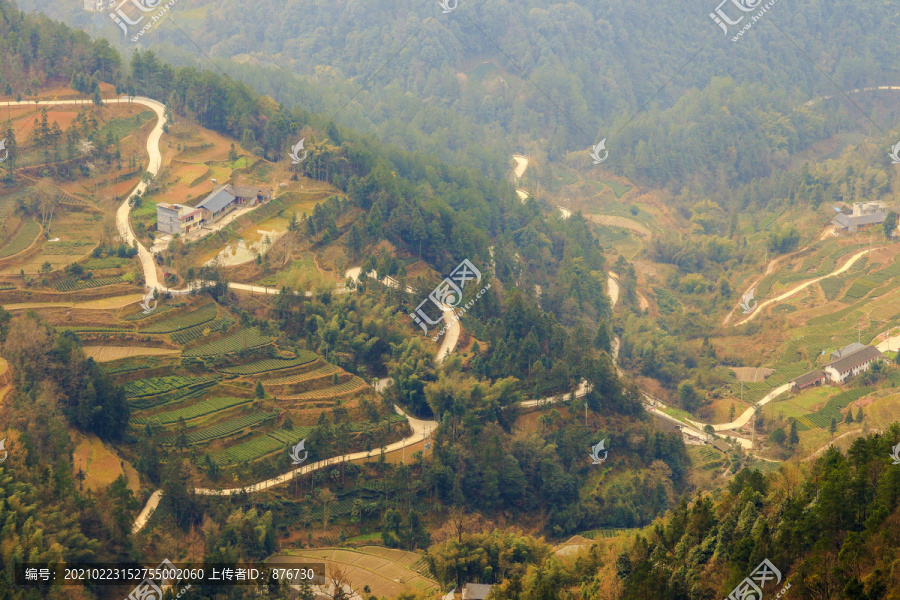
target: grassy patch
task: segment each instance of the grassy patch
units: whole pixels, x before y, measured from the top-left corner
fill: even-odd
[[[40,227],[38,223],[29,217],[23,224],[21,228],[4,244],[0,248],[0,258],[3,258],[14,255],[24,250],[30,246],[40,232]]]

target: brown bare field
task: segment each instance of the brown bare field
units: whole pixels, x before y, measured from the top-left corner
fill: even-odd
[[[118,309],[128,305],[140,302],[143,298],[143,294],[137,293],[79,302],[33,302],[5,304],[4,308],[9,311],[49,308],[68,308],[94,310],[101,310]]]
[[[289,550],[289,556],[277,556],[269,559],[268,563],[290,562],[298,556],[324,562],[326,567],[334,565],[346,570],[346,576],[355,591],[367,584],[371,589],[371,593],[378,597],[395,597],[404,592],[423,592],[428,593],[440,591],[437,583],[413,571],[410,567],[422,557],[415,553],[376,547],[365,546],[358,549],[340,549],[336,548]]]
[[[84,346],[85,355],[92,358],[97,362],[107,362],[137,356],[176,355],[180,353],[180,350],[175,350],[163,348],[154,348],[123,346]]]
[[[15,124],[16,137],[20,140],[31,136],[35,127],[35,118],[40,123],[42,108],[31,109],[31,114],[23,114]],[[48,123],[52,126],[55,121],[60,127],[64,131],[69,128],[74,120],[78,116],[78,111],[48,108],[47,113]]]
[[[774,369],[762,367],[730,367],[735,374],[738,381],[749,382],[760,382],[765,380],[765,378],[774,373]]]
[[[122,461],[116,454],[112,452],[95,436],[91,435],[82,439],[75,449],[73,456],[73,468],[76,473],[80,470],[86,475],[83,482],[85,488],[92,490],[99,490],[108,486],[118,477],[124,474],[128,481],[128,487],[134,491],[139,490],[139,478],[135,469],[126,461]],[[124,462],[125,469],[121,468]]]

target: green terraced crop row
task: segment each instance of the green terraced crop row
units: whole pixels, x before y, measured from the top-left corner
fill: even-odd
[[[284,429],[271,432],[268,435],[285,444],[291,443],[292,444],[299,442],[312,428],[308,427],[295,427],[292,431],[282,430]],[[297,432],[300,432],[299,437]]]
[[[0,248],[0,258],[11,256],[28,248],[40,232],[40,227],[37,222],[29,218],[10,240]]]
[[[882,284],[882,282],[874,280],[871,276],[863,276],[856,279],[850,286],[841,300],[843,302],[851,303],[864,297]]]
[[[193,432],[187,435],[187,440],[189,444],[193,444],[205,442],[215,439],[228,436],[240,431],[244,428],[253,426],[279,415],[278,411],[270,413],[262,413],[258,412],[241,416],[205,429]]]
[[[141,330],[144,333],[170,333],[196,326],[212,320],[217,317],[217,311],[218,307],[214,302],[203,306],[197,309],[168,318],[149,325]]]
[[[298,443],[302,439],[311,431],[312,427],[298,427],[290,432],[280,431],[252,438],[248,440],[221,451],[212,454],[211,458],[218,464],[227,465],[246,461],[250,462],[278,451],[286,450],[288,446]],[[275,434],[289,434],[290,435],[277,435]]]
[[[272,385],[291,384],[298,383],[339,372],[339,368],[330,364],[328,364],[320,368],[306,373],[293,375],[275,379],[268,379],[263,382],[267,385]]]
[[[319,399],[324,399],[334,397],[348,393],[359,391],[368,387],[365,381],[358,377],[354,376],[350,381],[338,385],[323,389],[303,393],[296,396],[296,399],[302,400]]]
[[[212,381],[216,381],[220,378],[216,376],[201,376],[197,377],[177,376],[165,376],[163,377],[153,377],[129,382],[124,385],[126,398],[135,398],[159,394],[178,389]]]
[[[630,233],[627,229],[603,225],[596,225],[595,230],[598,241],[601,245],[610,246],[618,242],[622,241],[631,237]]]
[[[306,351],[300,351],[295,359],[268,358],[241,365],[234,365],[220,370],[224,373],[238,375],[250,375],[300,366],[311,362],[319,358],[315,353]]]
[[[66,277],[58,281],[54,286],[57,291],[66,292],[77,291],[99,287],[108,285],[112,285],[126,282],[122,277],[116,276],[117,277],[97,278],[92,277],[86,280],[78,280],[72,277]]]
[[[109,257],[107,258],[96,258],[86,261],[83,265],[84,268],[90,270],[98,270],[119,268],[128,263],[128,259],[113,257]]]
[[[187,350],[183,352],[183,357],[198,357],[217,356],[252,348],[263,346],[268,344],[272,341],[269,337],[262,335],[256,328],[246,328],[236,333],[221,339]]]
[[[182,306],[181,304],[176,304],[174,305],[170,305],[159,307],[156,311],[149,315],[139,312],[135,313],[123,318],[124,321],[137,321],[146,319],[150,317],[156,317],[163,313],[171,311]]]
[[[150,396],[134,399],[128,401],[129,405],[132,409],[137,411],[149,409],[164,405],[173,405],[204,395],[208,390],[216,385],[217,380],[212,380],[207,383],[192,386],[188,388],[184,388],[158,395]]]
[[[201,417],[237,406],[251,402],[252,399],[223,397],[224,398],[210,398],[193,405],[147,417],[132,419],[135,424],[157,424],[162,425],[175,423],[182,419],[186,421]]]
[[[846,282],[846,278],[839,276],[831,277],[822,280],[819,284],[822,288],[826,298],[828,301],[832,301],[836,299],[838,294]]]
[[[124,364],[112,366],[101,366],[101,369],[108,375],[124,373],[150,368],[153,365],[146,363],[140,363],[136,364]]]
[[[230,317],[223,317],[211,321],[188,329],[175,332],[171,334],[171,340],[176,343],[183,345],[200,338],[211,333],[226,330],[236,322]]]

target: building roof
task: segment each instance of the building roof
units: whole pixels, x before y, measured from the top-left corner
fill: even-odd
[[[724,440],[716,439],[709,443],[718,450],[724,453],[728,453],[731,448]]]
[[[167,203],[157,203],[157,208],[159,209],[160,208],[168,210],[178,210],[177,205],[175,205]]]
[[[886,219],[886,213],[866,213],[866,214],[850,216],[850,219],[857,225],[867,225],[881,223]]]
[[[849,227],[851,223],[850,218],[847,214],[840,213],[835,216],[832,220],[832,224],[838,225],[842,227]]]
[[[463,587],[462,596],[463,600],[484,600],[487,596],[492,586],[488,584],[478,584],[468,583]]]
[[[837,215],[832,219],[831,223],[846,228],[852,225],[860,226],[876,224],[883,222],[886,218],[886,213],[869,213],[858,215],[847,215],[842,213]]]
[[[875,358],[883,357],[883,354],[876,348],[871,346],[867,346],[858,351],[827,364],[826,367],[831,367],[839,373],[847,371]]]
[[[213,192],[198,204],[196,208],[202,208],[210,211],[214,213],[218,212],[230,204],[235,201],[235,196],[230,193],[224,188],[221,188]]]
[[[804,387],[825,377],[825,373],[820,370],[814,370],[800,376],[793,380],[793,383],[800,387]]]
[[[864,349],[866,346],[858,342],[854,342],[836,351],[831,353],[831,358],[834,359],[842,358],[860,350]]]
[[[224,189],[236,197],[241,198],[255,198],[259,195],[265,196],[265,193],[261,190],[249,187],[239,187],[228,185],[226,185]]]
[[[871,201],[853,203],[853,214],[860,214],[864,212],[875,212],[886,211],[887,207],[883,202],[875,200]]]

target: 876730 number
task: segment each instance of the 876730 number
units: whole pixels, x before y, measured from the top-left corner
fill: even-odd
[[[308,568],[273,568],[271,572],[271,578],[278,580],[302,580],[311,581],[315,578],[315,573],[314,569]]]

